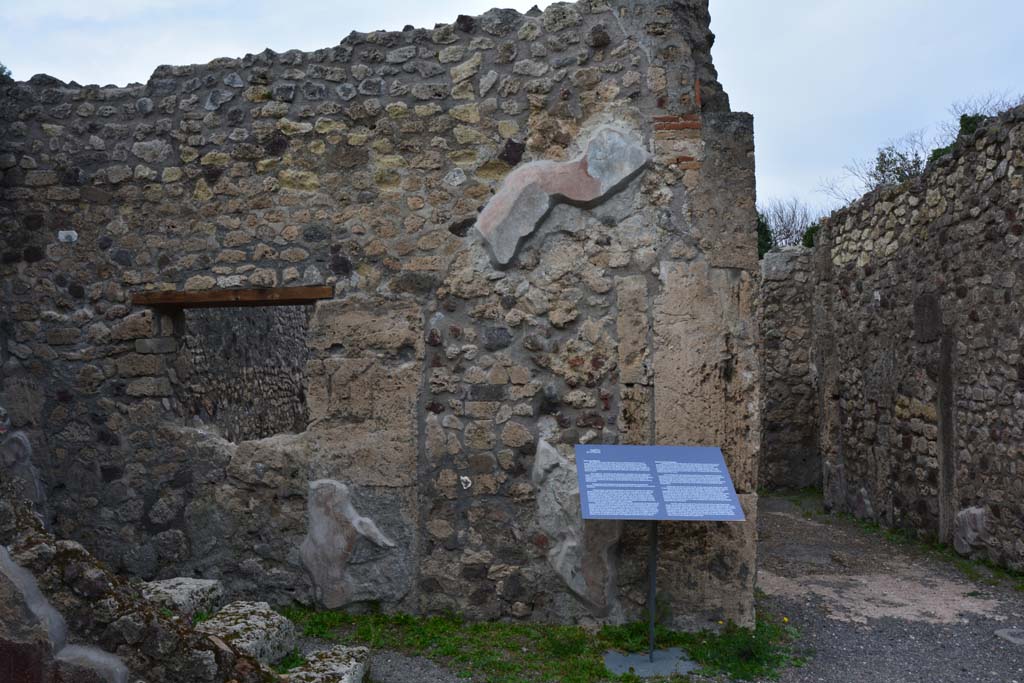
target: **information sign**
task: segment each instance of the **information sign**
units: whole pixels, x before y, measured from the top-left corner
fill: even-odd
[[[704,446],[655,446],[583,444],[575,447],[582,515],[586,519],[717,521],[743,521],[745,517],[738,500],[720,448]]]

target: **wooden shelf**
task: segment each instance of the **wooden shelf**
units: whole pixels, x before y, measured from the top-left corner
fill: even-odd
[[[253,289],[231,289],[192,291],[151,291],[131,293],[132,304],[137,305],[174,308],[200,308],[289,305],[308,305],[320,300],[333,298],[333,288],[329,286],[300,286]]]

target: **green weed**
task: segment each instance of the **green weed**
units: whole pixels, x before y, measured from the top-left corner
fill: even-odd
[[[307,661],[303,655],[296,650],[293,650],[272,667],[277,673],[282,674],[286,673],[306,663]]]
[[[439,660],[458,674],[480,676],[493,683],[529,683],[547,681],[566,683],[593,683],[597,681],[636,682],[636,676],[612,677],[603,666],[603,653],[609,649],[644,651],[647,647],[646,625],[641,623],[605,628],[595,634],[574,626],[488,622],[468,622],[456,615],[418,616],[378,613],[356,614],[334,611],[317,611],[301,607],[289,607],[280,611],[298,625],[306,636],[381,649],[392,649]],[[681,633],[659,627],[657,631],[658,647],[680,647],[709,672],[721,672],[740,679],[775,676],[781,668],[798,660],[791,655],[789,644],[796,638],[796,632],[778,621],[761,620],[754,629],[744,629],[731,624],[725,625],[721,633],[703,632],[695,634]],[[686,680],[675,676],[672,681]]]

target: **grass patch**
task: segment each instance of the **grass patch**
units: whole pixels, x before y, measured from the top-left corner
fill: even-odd
[[[791,646],[798,636],[797,630],[781,620],[761,617],[753,629],[741,628],[730,622],[719,632],[702,631],[697,633],[676,632],[656,627],[656,641],[658,648],[679,647],[685,650],[693,660],[701,664],[703,674],[725,674],[736,680],[751,680],[757,678],[775,678],[782,669],[788,666],[800,666],[805,662],[793,653]],[[606,649],[613,648],[634,652],[647,650],[648,644],[647,624],[635,623],[622,626],[606,626],[598,634],[598,638],[604,641]]]
[[[296,650],[293,650],[272,667],[274,671],[280,674],[284,674],[306,663],[305,657]]]
[[[213,616],[212,613],[206,612],[201,610],[194,613],[193,618],[193,624],[201,623],[209,620]]]
[[[550,681],[565,683],[594,683],[598,681],[637,681],[635,676],[614,677],[605,670],[602,657],[606,650],[647,651],[647,625],[640,623],[604,628],[595,634],[575,626],[489,622],[468,622],[456,615],[418,617],[404,614],[353,614],[337,611],[318,611],[300,607],[290,607],[281,610],[306,636],[381,649],[391,649],[438,660],[458,674],[482,676],[492,683],[527,683]],[[792,655],[790,646],[797,634],[793,628],[773,619],[760,619],[753,630],[726,624],[721,632],[681,633],[658,627],[656,634],[658,647],[681,647],[709,673],[723,673],[741,680],[763,677],[774,678],[786,665],[802,663]]]

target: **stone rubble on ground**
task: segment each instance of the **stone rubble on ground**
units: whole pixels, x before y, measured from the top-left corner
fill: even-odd
[[[265,602],[234,601],[225,606],[208,620],[195,625],[195,630],[219,638],[244,654],[251,656],[265,664],[277,661],[296,648],[296,628],[292,622],[274,610]]]
[[[337,646],[330,649],[315,651],[305,655],[306,662],[282,677],[288,683],[361,683],[366,680],[369,673],[370,649],[360,646],[355,647]]]
[[[148,582],[143,585],[143,596],[150,601],[177,612],[186,617],[190,618],[201,612],[211,613],[219,606],[224,594],[222,583],[212,579],[200,579],[184,577],[177,577],[169,579]]]

